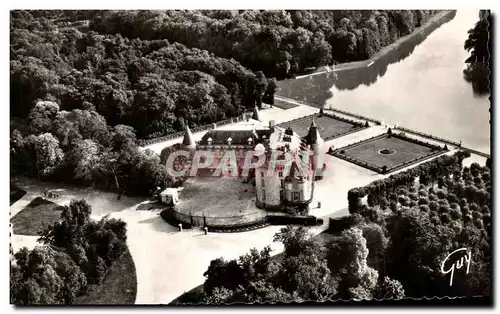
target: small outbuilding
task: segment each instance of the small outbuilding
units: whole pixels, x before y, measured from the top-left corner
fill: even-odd
[[[160,200],[163,204],[174,205],[178,202],[178,192],[176,188],[167,188],[159,194],[160,196]]]

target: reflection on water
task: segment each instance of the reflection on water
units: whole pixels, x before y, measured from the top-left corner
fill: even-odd
[[[420,44],[435,30],[445,23],[453,19],[456,14],[451,14],[438,23],[436,23],[419,33],[414,35],[412,38],[401,43],[394,49],[384,54],[378,58],[369,66],[364,66],[332,72],[328,72],[296,79],[291,79],[279,81],[277,95],[297,100],[309,102],[320,107],[324,106],[327,100],[333,96],[331,89],[334,85],[337,90],[353,90],[362,85],[369,86],[376,82],[378,78],[384,76],[390,64],[397,63],[405,59],[412,54],[416,46]]]
[[[344,70],[333,73],[325,73],[294,80],[279,81],[277,95],[311,103],[321,107],[326,105],[383,120],[391,124],[397,124],[457,141],[462,141],[465,146],[490,153],[489,134],[489,102],[487,97],[475,97],[470,86],[463,78],[463,71],[468,54],[463,47],[469,29],[473,27],[478,19],[478,11],[457,11],[453,19],[433,32],[428,30],[399,45],[398,49],[394,50],[378,59],[369,67]]]

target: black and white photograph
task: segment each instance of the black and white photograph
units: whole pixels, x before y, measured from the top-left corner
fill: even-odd
[[[140,9],[84,9],[25,9],[9,8],[9,180],[10,306],[14,308],[44,305],[150,305],[193,306],[325,304],[329,306],[383,303],[388,306],[435,298],[474,300],[493,305],[493,114],[493,40],[495,12],[486,7],[451,9],[382,9],[374,2],[361,9],[336,8],[333,1],[328,9],[243,9],[233,2],[234,9]]]

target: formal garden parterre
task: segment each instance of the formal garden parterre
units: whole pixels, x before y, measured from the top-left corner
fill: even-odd
[[[370,126],[366,123],[359,122],[331,114],[325,113],[321,109],[320,113],[313,114],[285,122],[278,125],[280,127],[285,128],[291,127],[298,135],[302,137],[306,136],[313,119],[322,138],[326,141],[355,132],[359,131]]]
[[[447,145],[440,146],[418,140],[407,136],[403,133],[395,134],[389,129],[387,133],[380,135],[333,150],[329,151],[330,155],[340,158],[371,170],[379,173],[386,174],[436,156],[448,151]]]

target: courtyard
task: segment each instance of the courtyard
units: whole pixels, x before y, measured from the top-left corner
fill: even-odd
[[[399,135],[382,134],[378,136],[340,148],[330,153],[330,154],[374,171],[381,173],[388,173],[438,155],[447,151],[442,147],[403,136]]]
[[[175,211],[183,215],[190,216],[204,217],[210,224],[237,224],[255,221],[264,217],[266,212],[257,208],[255,204],[255,187],[250,183],[244,183],[241,178],[223,177],[191,177],[184,183],[182,188],[179,193],[179,202],[175,207]]]
[[[364,129],[365,127],[362,123],[348,120],[340,117],[336,117],[330,114],[315,114],[303,117],[279,124],[278,126],[287,129],[285,128],[291,127],[300,137],[306,136],[311,125],[313,117],[319,133],[325,141],[350,133]]]

